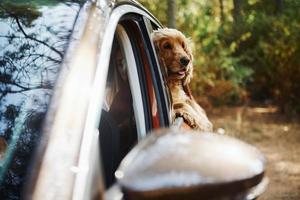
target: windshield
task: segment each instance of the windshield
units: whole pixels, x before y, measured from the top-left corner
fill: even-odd
[[[82,5],[79,0],[75,1],[49,0],[40,1],[34,0],[5,0],[0,2],[0,199],[20,199],[22,187],[26,181],[26,174],[34,149],[38,144],[41,133],[41,129],[48,106],[63,57],[68,44],[75,20]]]

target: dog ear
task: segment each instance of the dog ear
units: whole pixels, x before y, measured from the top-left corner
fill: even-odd
[[[161,46],[160,44],[163,37],[163,35],[160,30],[155,30],[155,31],[151,33],[151,38],[153,42],[156,52],[158,56],[158,60],[160,65],[163,70],[163,73],[166,75],[168,75],[168,72],[167,68],[165,64],[165,62],[162,56],[160,56],[160,46]]]
[[[189,66],[186,74],[187,74],[183,80],[183,83],[184,85],[188,85],[190,82],[193,76],[193,66],[191,63]]]

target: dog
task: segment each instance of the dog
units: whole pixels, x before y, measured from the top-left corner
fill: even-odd
[[[154,30],[151,36],[153,42],[156,50],[158,54],[160,63],[163,67],[165,71],[167,82],[168,87],[170,91],[172,100],[173,116],[172,115],[173,120],[177,117],[183,117],[185,123],[186,123],[192,128],[197,130],[210,132],[213,128],[212,124],[209,120],[204,110],[195,100],[191,93],[189,86],[193,73],[193,57],[191,47],[191,40],[187,38],[179,31],[175,29],[167,28],[162,29]]]

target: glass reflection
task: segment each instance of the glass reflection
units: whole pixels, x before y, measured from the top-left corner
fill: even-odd
[[[20,199],[22,185],[26,182],[26,171],[34,149],[37,145],[40,138],[42,125],[53,89],[59,70],[72,30],[75,21],[82,4],[78,1],[53,1],[1,1],[0,4],[0,199]]]

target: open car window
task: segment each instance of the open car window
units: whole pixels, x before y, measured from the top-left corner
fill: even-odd
[[[151,48],[150,36],[146,30],[141,16],[128,14],[122,17],[117,28],[110,57],[110,62],[106,84],[105,95],[99,128],[102,160],[104,165],[104,170],[106,186],[109,187],[114,181],[114,173],[121,160],[137,142],[145,136],[147,131],[165,126],[166,122],[164,116],[166,115],[163,108],[165,101],[161,94],[162,90],[160,80],[155,77],[157,72],[154,68],[153,63],[153,53],[151,56],[147,49]]]
[[[128,54],[131,50],[131,46],[122,39],[122,31],[119,31],[119,33],[115,35],[112,48],[108,73],[105,90],[105,95],[104,102],[101,113],[101,118],[99,127],[100,137],[101,156],[104,170],[106,187],[109,187],[114,181],[114,174],[120,162],[136,143],[141,132],[145,132],[145,128],[141,129],[141,126],[144,126],[138,117],[138,112],[142,114],[143,110],[137,108],[135,102],[137,97],[136,90],[140,90],[137,84],[133,85],[132,82],[134,78],[130,74],[135,69],[129,69],[129,63],[132,63],[133,55]],[[130,68],[136,68],[134,64],[131,64]]]

